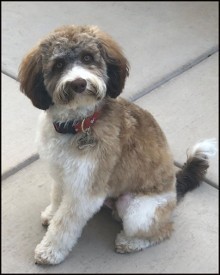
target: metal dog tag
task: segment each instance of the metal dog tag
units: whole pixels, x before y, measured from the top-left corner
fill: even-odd
[[[97,144],[97,140],[92,136],[91,137],[90,128],[86,130],[86,131],[77,142],[78,146],[79,149],[81,150],[87,147],[93,147]]]

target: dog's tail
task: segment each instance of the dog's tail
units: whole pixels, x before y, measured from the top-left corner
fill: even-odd
[[[177,172],[176,176],[177,182],[176,180],[177,201],[184,197],[187,192],[192,190],[198,187],[204,178],[207,172],[209,165],[209,158],[214,156],[217,152],[216,141],[215,139],[208,139],[195,144],[192,149],[187,152],[188,154],[187,160],[182,169]]]

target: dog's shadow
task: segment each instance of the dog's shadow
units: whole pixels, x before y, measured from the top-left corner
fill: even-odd
[[[85,227],[84,228],[81,237],[78,242],[78,244],[76,248],[81,249],[88,249],[88,246],[105,246],[105,249],[114,250],[114,244],[117,233],[119,233],[122,228],[122,227],[121,223],[117,221],[112,217],[111,210],[107,208],[103,207],[102,207],[100,211],[91,219],[89,221]]]

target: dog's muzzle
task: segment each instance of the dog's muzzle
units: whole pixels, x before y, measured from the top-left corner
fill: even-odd
[[[106,85],[104,80],[101,75],[96,72],[91,72],[79,66],[75,66],[61,78],[56,87],[54,95],[54,101],[65,105],[75,98],[75,96],[79,99],[77,95],[82,94],[84,99],[86,96],[93,97],[97,100],[104,98],[106,91]]]
[[[73,99],[75,93],[80,94],[86,91],[88,84],[86,80],[82,78],[76,78],[75,80],[67,81],[64,85],[60,86],[56,93],[56,98],[60,103],[65,104],[69,103],[69,101]]]

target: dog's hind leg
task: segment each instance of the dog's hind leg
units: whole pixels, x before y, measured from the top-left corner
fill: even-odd
[[[142,250],[148,247],[160,242],[165,239],[169,238],[171,234],[173,229],[172,227],[171,216],[176,204],[176,196],[175,192],[170,192],[156,195],[137,195],[127,194],[120,197],[116,204],[119,216],[120,216],[123,222],[123,230],[118,234],[116,239],[115,246],[116,252],[121,253],[128,253]]]

